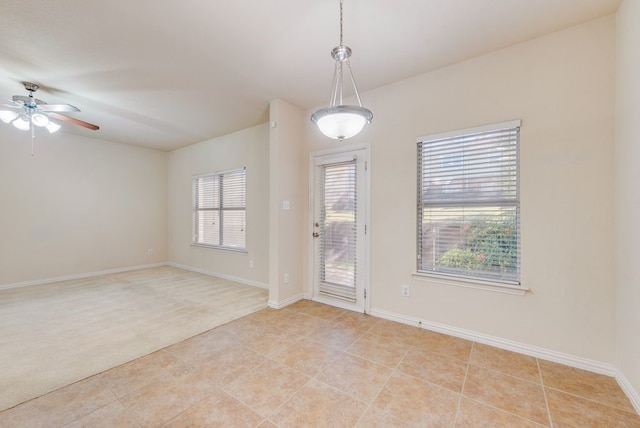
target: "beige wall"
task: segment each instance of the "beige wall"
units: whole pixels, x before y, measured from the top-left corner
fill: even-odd
[[[640,3],[636,0],[625,0],[619,9],[617,17],[617,72],[616,105],[616,139],[615,162],[616,168],[615,185],[616,255],[617,269],[616,276],[617,366],[636,391],[640,394],[640,271],[637,264],[640,259],[640,132],[638,126],[640,122],[640,52],[637,48],[640,44]]]
[[[175,263],[214,274],[235,278],[266,287],[268,283],[269,267],[269,127],[265,124],[169,152],[168,157],[168,229],[169,261]],[[233,169],[243,166],[247,167],[247,207],[246,252],[237,252],[192,246],[192,175]],[[249,260],[254,261],[254,268],[249,267]]]
[[[364,104],[374,112],[373,124],[351,142],[339,143],[323,138],[307,119],[313,110],[305,112],[303,133],[307,151],[371,141],[371,309],[460,328],[607,363],[614,363],[614,335],[613,180],[615,18],[610,16],[362,94]],[[505,121],[521,118],[522,283],[533,291],[527,296],[516,296],[413,280],[416,256],[416,138],[423,135]],[[411,285],[411,297],[401,297],[401,284]],[[306,155],[300,161],[307,179]],[[354,63],[355,73],[367,73]]]
[[[304,284],[300,259],[305,253],[301,238],[304,233],[303,229],[304,221],[303,215],[306,211],[308,202],[305,196],[306,189],[299,160],[304,152],[301,136],[302,121],[301,112],[298,108],[278,98],[270,103],[270,150],[269,154],[270,170],[269,184],[270,188],[270,223],[269,240],[270,244],[269,304],[274,307],[279,307],[301,297],[304,291]],[[289,205],[289,209],[284,209],[285,200]],[[285,274],[289,279],[285,283]]]
[[[3,124],[0,128],[0,285],[12,284],[88,273],[165,261],[167,257],[166,244],[166,153],[62,133],[42,134],[36,137],[36,156],[30,156],[30,135]],[[153,255],[148,254],[148,249],[153,249]]]

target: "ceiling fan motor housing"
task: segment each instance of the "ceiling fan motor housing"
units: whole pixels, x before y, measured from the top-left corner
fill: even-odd
[[[29,82],[22,82],[26,90],[31,92],[31,94],[39,89],[39,85]]]

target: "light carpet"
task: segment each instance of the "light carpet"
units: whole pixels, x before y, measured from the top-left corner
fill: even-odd
[[[0,291],[0,411],[77,381],[145,355],[266,307],[268,296],[267,290],[171,267],[154,268]]]

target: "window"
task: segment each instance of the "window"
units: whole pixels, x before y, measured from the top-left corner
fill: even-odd
[[[241,168],[235,170],[202,175],[193,177],[193,245],[199,245],[241,250],[245,250],[246,200],[246,168]]]
[[[520,285],[520,221],[519,182],[519,142],[520,120],[461,131],[418,138],[418,267],[418,273],[422,273],[473,279],[516,285]]]

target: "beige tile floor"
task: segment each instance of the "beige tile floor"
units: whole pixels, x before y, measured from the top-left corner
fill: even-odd
[[[0,413],[0,427],[207,427],[211,426],[268,427],[407,427],[640,427],[640,418],[613,378],[405,325],[307,301],[301,301],[282,310],[265,309],[154,353],[58,390]]]

